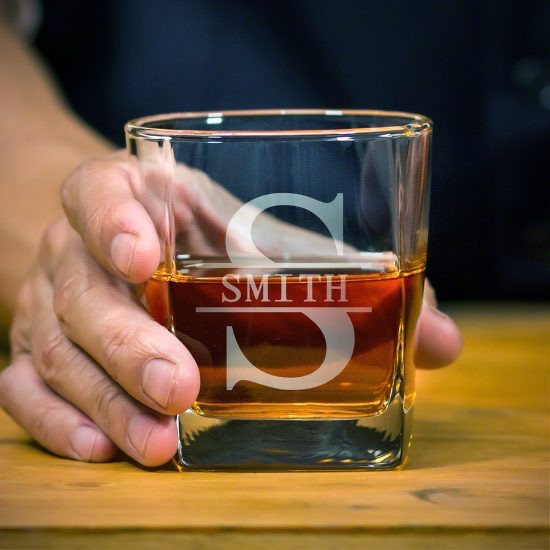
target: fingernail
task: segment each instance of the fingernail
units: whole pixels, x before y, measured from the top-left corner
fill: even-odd
[[[137,240],[135,236],[129,233],[121,233],[116,235],[111,244],[111,260],[114,266],[125,276],[129,276],[133,266],[136,244]]]
[[[176,371],[176,365],[165,360],[153,359],[146,363],[143,370],[141,383],[143,392],[151,399],[161,407],[166,408],[169,402],[174,387]]]
[[[128,438],[131,444],[134,448],[142,457],[146,456],[148,442],[150,435],[157,423],[154,417],[145,413],[140,413],[133,418],[130,423],[128,429]]]
[[[96,429],[83,425],[81,425],[73,431],[70,441],[71,447],[79,460],[89,461],[92,456],[93,452],[99,433]]]

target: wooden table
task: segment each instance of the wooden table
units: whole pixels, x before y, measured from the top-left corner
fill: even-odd
[[[381,548],[548,548],[549,432],[550,308],[530,306],[468,306],[454,311],[465,335],[465,352],[456,366],[437,372],[419,372],[414,444],[409,469],[391,472],[289,473],[178,473],[167,468],[148,472],[131,463],[85,464],[54,457],[36,447],[8,417],[0,412],[0,547],[49,548],[127,548],[131,547],[256,548],[367,548],[374,545]]]

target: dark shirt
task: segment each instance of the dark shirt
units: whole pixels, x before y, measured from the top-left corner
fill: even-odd
[[[103,0],[86,3],[44,0],[44,21],[35,43],[55,72],[71,105],[88,122],[119,145],[124,145],[123,122],[140,115],[166,112],[285,107],[372,108],[421,112],[435,121],[429,262],[429,274],[442,299],[550,299],[550,1],[460,1],[278,0],[161,0],[157,1]]]

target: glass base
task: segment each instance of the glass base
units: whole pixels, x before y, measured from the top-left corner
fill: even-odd
[[[182,470],[264,471],[273,470],[323,470],[392,469],[403,467],[406,463],[410,441],[412,418],[412,409],[406,410],[399,393],[381,415],[350,419],[316,420],[278,419],[260,420],[215,418],[198,415],[190,409],[177,417],[179,436],[178,450],[175,459],[177,466]]]

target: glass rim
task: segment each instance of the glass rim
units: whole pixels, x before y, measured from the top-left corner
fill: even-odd
[[[144,116],[130,120],[125,125],[125,131],[128,135],[148,139],[193,138],[233,138],[264,137],[268,138],[285,137],[311,137],[352,136],[364,134],[377,135],[381,137],[393,137],[398,136],[411,137],[431,130],[433,126],[432,120],[421,114],[397,111],[353,109],[255,109],[253,110],[233,110],[210,112],[179,112]],[[207,130],[159,128],[151,125],[152,123],[172,120],[215,119],[219,122],[225,117],[240,117],[253,116],[274,117],[297,116],[313,116],[316,115],[329,118],[352,116],[362,117],[399,118],[411,121],[407,124],[370,127],[315,129],[291,130]]]

